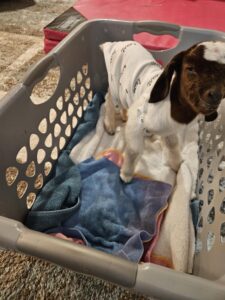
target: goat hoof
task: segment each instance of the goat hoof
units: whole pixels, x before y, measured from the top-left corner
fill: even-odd
[[[120,172],[120,177],[122,181],[126,183],[130,183],[133,177],[132,175],[128,175],[123,173],[124,172]]]
[[[106,121],[104,121],[104,127],[107,133],[111,135],[114,135],[116,130],[115,131],[115,126],[113,126],[109,123]]]
[[[127,113],[127,111],[123,109],[120,113],[121,118],[123,122],[127,122],[128,118]]]

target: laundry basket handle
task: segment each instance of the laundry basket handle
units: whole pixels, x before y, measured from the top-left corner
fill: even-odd
[[[0,217],[0,247],[18,250],[26,254],[35,256],[62,266],[75,271],[89,275],[93,275],[100,278],[128,287],[133,287],[135,283],[137,270],[137,264],[133,263],[121,258],[93,249],[67,241],[42,233],[31,230],[27,228],[20,222],[10,219],[4,217]]]
[[[23,79],[23,85],[28,89],[28,93],[31,94],[32,90],[37,83],[44,79],[50,69],[59,66],[59,65],[54,54],[52,53],[50,53],[42,58],[39,62],[33,65],[25,75]]]
[[[140,21],[134,23],[134,32],[135,34],[143,32],[147,32],[156,35],[171,35],[175,37],[180,39],[181,29],[181,28],[179,25],[171,23],[156,21]]]

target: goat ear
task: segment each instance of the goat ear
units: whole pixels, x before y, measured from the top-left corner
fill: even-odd
[[[182,60],[184,55],[185,51],[179,53],[169,62],[160,76],[157,80],[153,88],[150,96],[149,103],[154,103],[158,102],[162,100],[168,95],[170,88],[170,84],[174,71],[178,73],[181,69]]]
[[[205,121],[208,122],[214,121],[217,117],[218,116],[218,112],[216,111],[211,114],[206,116],[205,117]]]

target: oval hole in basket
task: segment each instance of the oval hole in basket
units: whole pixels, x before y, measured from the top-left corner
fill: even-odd
[[[48,101],[52,96],[54,94],[59,82],[60,76],[60,69],[58,66],[54,68],[51,68],[43,79],[35,85],[33,89],[30,97],[33,104],[38,105],[42,104]]]
[[[208,192],[208,205],[212,202],[214,195],[214,190],[212,189],[211,188]]]
[[[224,221],[221,225],[220,230],[220,234],[222,244],[223,243],[225,243],[225,223]]]
[[[71,135],[71,125],[68,125],[66,128],[65,133],[67,137],[70,137]]]
[[[90,102],[93,98],[93,91],[91,90],[88,94],[88,99]]]
[[[52,123],[54,122],[57,116],[57,113],[55,109],[53,108],[51,108],[49,114],[49,122]]]
[[[207,239],[207,251],[211,251],[212,248],[215,242],[215,234],[212,232],[208,232]]]
[[[76,87],[76,79],[74,78],[73,77],[70,83],[70,87],[72,91],[75,91]]]
[[[70,103],[68,105],[67,113],[68,111],[68,116],[71,116],[73,114],[74,110],[74,106]]]
[[[208,223],[211,224],[212,224],[215,218],[215,209],[216,208],[212,207],[209,212],[207,219]]]
[[[67,116],[66,111],[64,111],[61,116],[60,119],[61,123],[65,125],[67,122]]]
[[[200,184],[198,192],[200,193],[198,194],[202,194],[204,191],[204,187],[203,180]]]
[[[225,177],[221,177],[223,178],[220,178],[219,183],[219,191],[222,192],[225,190]]]
[[[77,84],[80,84],[82,82],[83,76],[81,72],[79,70],[77,73]]]
[[[201,232],[203,228],[203,217],[201,216],[198,222],[197,228],[198,232]]]
[[[215,137],[215,139],[216,141],[220,139],[222,135],[223,134],[217,134]]]
[[[45,176],[48,176],[52,169],[52,163],[48,161],[46,162],[45,162],[44,166],[44,170]]]
[[[26,176],[29,177],[33,177],[34,176],[36,172],[36,168],[35,163],[33,160],[28,166],[26,172]]]
[[[88,101],[85,99],[84,98],[83,105],[83,110],[85,111],[86,110],[88,105]]]
[[[205,142],[208,143],[209,142],[211,137],[211,133],[207,133],[205,138]]]
[[[36,199],[36,194],[34,193],[29,193],[26,198],[26,200],[27,208],[30,209],[33,205]]]
[[[203,152],[199,152],[198,157],[199,155],[199,160],[200,164],[203,162],[204,154]]]
[[[82,106],[80,106],[77,111],[77,114],[79,118],[81,118],[83,113],[83,109]]]
[[[8,167],[6,170],[6,175],[5,173],[7,185],[10,186],[14,183],[19,173],[18,169],[15,167]]]
[[[201,153],[203,149],[203,147],[204,146],[200,145],[199,144],[198,153]]]
[[[65,88],[64,97],[66,103],[70,98],[71,94],[69,89],[67,88],[66,90]]]
[[[199,139],[202,140],[204,133],[203,131],[200,131],[199,135]]]
[[[198,173],[198,177],[200,180],[203,174],[204,170],[205,169],[201,168]]]
[[[34,187],[37,189],[41,189],[43,186],[43,175],[41,174],[39,174],[36,179],[34,183]]]
[[[160,36],[152,34],[146,32],[142,32],[142,33],[135,34],[133,35],[133,39],[143,45],[143,47],[144,47],[150,50],[160,50],[174,48],[179,43],[179,39],[170,35],[160,35]]]
[[[37,134],[31,134],[30,137],[29,141],[30,149],[33,150],[36,148],[39,142],[39,138]]]
[[[52,134],[51,133],[46,137],[45,142],[45,146],[49,148],[52,147],[52,143],[53,139],[52,138]]]
[[[203,160],[200,156],[199,158],[199,164],[202,164],[203,162]]]
[[[56,105],[59,110],[62,110],[63,108],[63,100],[62,96],[58,98],[56,102]]]
[[[224,214],[225,214],[225,198],[224,198],[221,204],[220,208],[220,212]]]
[[[79,93],[77,92],[74,97],[73,100],[75,105],[78,105],[79,103]]]
[[[74,116],[72,119],[72,127],[75,128],[76,127],[78,122],[77,117]]]
[[[217,146],[217,156],[219,156],[224,146],[224,142],[222,140]]]
[[[86,89],[90,89],[90,85],[91,87],[90,82],[90,77],[88,77],[87,79],[86,77],[85,83],[85,87]]]
[[[214,178],[213,173],[212,175],[212,170],[210,170],[207,180],[208,183],[212,183]]]
[[[59,144],[59,148],[61,151],[64,147],[66,143],[66,139],[64,137],[60,137]]]
[[[80,98],[83,98],[85,95],[86,91],[83,85],[82,87],[81,85],[80,90]]]
[[[21,164],[23,164],[27,162],[28,156],[27,148],[25,146],[21,148],[18,152],[16,157],[16,161]]]
[[[39,124],[38,129],[42,134],[45,134],[47,131],[47,119],[45,118],[43,118]]]
[[[200,212],[201,210],[204,205],[204,201],[202,200],[200,200],[199,206]]]
[[[207,168],[210,168],[211,164],[213,160],[213,156],[210,156],[207,160]]]
[[[21,199],[24,195],[27,189],[28,185],[28,183],[26,181],[22,180],[23,181],[19,181],[17,185],[17,194],[18,198],[19,198]]]
[[[212,149],[213,145],[213,142],[211,138],[209,142],[207,142],[207,150],[208,154]]]
[[[45,150],[43,149],[39,149],[37,153],[37,160],[38,164],[41,164],[45,158],[46,154]]]
[[[221,171],[225,169],[225,156],[222,156],[222,157],[219,162],[218,169],[218,171]]]
[[[54,136],[57,137],[60,135],[61,131],[61,127],[57,122],[54,127]]]
[[[55,146],[52,151],[51,153],[51,157],[54,161],[55,160],[58,158],[58,148]]]
[[[198,190],[199,194],[203,194],[204,190],[204,186],[203,182],[201,182]]]

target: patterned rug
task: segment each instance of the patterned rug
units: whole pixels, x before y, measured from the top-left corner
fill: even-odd
[[[1,95],[5,94],[12,87],[21,80],[30,65],[37,61],[44,55],[43,50],[43,39],[40,37],[4,32],[0,31],[0,91]]]
[[[0,300],[43,299],[71,299],[75,300],[86,299],[91,300],[118,299],[131,300],[129,299],[143,300],[148,298],[95,278],[84,276],[36,258],[27,256],[13,251],[0,251]],[[75,2],[70,0],[63,0],[59,1],[53,0],[49,1],[43,0],[23,0],[14,1],[10,0],[0,1],[0,99],[16,84],[23,78],[24,74],[30,66],[44,56],[43,49],[43,39],[42,28],[55,18],[58,15],[70,7]]]
[[[145,300],[149,298],[136,294],[112,284],[106,282],[96,278],[78,274],[47,262],[36,258],[27,256],[11,251],[4,251],[0,253],[0,300],[26,300],[30,299],[47,300],[56,300],[60,299],[64,300],[68,299],[77,300],[117,300],[115,299],[126,300],[134,299],[137,300]]]

